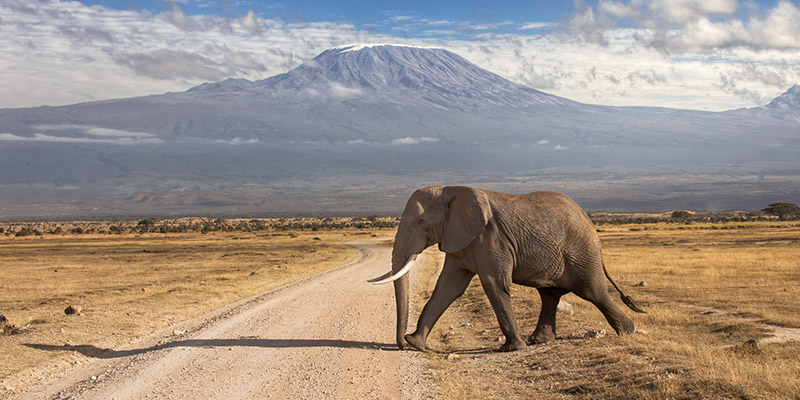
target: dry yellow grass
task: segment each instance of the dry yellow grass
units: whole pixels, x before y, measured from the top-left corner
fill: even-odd
[[[558,314],[557,341],[510,354],[495,353],[501,334],[493,313],[476,279],[465,294],[448,310],[433,331],[428,345],[436,351],[429,354],[431,374],[443,398],[613,398],[646,399],[739,398],[800,399],[800,341],[763,345],[770,333],[766,325],[800,328],[800,230],[796,223],[725,224],[688,226],[673,224],[639,226],[603,227],[602,237],[607,267],[626,292],[644,305],[649,314],[627,313],[635,319],[639,333],[625,337],[616,336],[595,307],[571,294],[563,298],[574,306],[574,315]],[[512,291],[519,324],[526,335],[534,330],[540,305],[537,291],[516,285]],[[582,338],[583,333],[597,329],[605,329],[611,334],[595,339]],[[427,287],[430,291],[436,277],[436,264],[429,267]],[[762,339],[759,346],[744,345],[748,339]],[[722,315],[703,307],[725,311]],[[645,280],[645,287],[633,286]]]
[[[70,346],[91,345],[100,348],[112,346],[234,301],[343,264],[355,257],[355,250],[342,246],[342,242],[366,238],[365,231],[347,231],[294,233],[237,233],[53,236],[0,239],[0,311],[11,323],[23,328],[23,333],[4,336],[0,342],[0,378],[71,355]],[[66,316],[63,310],[74,303],[84,307],[83,315]]]
[[[447,311],[430,336],[429,371],[443,398],[643,398],[800,398],[800,344],[794,342],[753,346],[743,345],[749,339],[762,339],[770,335],[766,324],[800,329],[800,229],[797,223],[690,224],[601,226],[606,265],[625,291],[646,307],[648,315],[628,313],[645,332],[626,337],[615,336],[594,306],[569,294],[564,298],[574,306],[574,315],[558,314],[558,340],[511,354],[496,353],[501,332],[478,281]],[[0,342],[0,377],[73,354],[68,348],[52,352],[53,346],[91,344],[102,349],[239,299],[345,262],[353,253],[337,244],[362,237],[338,231],[301,234],[245,233],[50,236],[0,239],[0,310],[13,324],[32,327],[23,334],[4,336]],[[539,309],[538,295],[533,289],[517,286],[512,289],[519,325],[527,336],[534,329]],[[434,286],[442,255],[432,249],[429,266],[423,272],[423,296],[414,302],[418,311]],[[70,304],[81,304],[86,310],[82,316],[64,316],[63,309]],[[594,339],[582,338],[582,333],[603,328],[612,334]],[[719,316],[700,306],[726,311],[729,315]],[[393,230],[383,230],[380,237],[391,238]],[[48,351],[25,343],[50,346]],[[633,286],[645,280],[645,287]]]

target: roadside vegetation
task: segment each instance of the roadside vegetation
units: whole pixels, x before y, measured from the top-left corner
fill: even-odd
[[[573,314],[558,313],[557,340],[510,354],[495,352],[503,340],[494,315],[477,279],[444,315],[430,335],[429,374],[440,389],[441,398],[513,398],[556,399],[561,398],[674,399],[797,399],[800,390],[800,279],[800,221],[765,221],[689,222],[598,223],[607,267],[624,291],[645,308],[648,314],[638,314],[622,309],[637,322],[637,334],[618,337],[593,305],[571,294],[562,298],[573,306]],[[527,336],[535,328],[541,303],[535,289],[515,285],[511,291],[520,327]],[[416,304],[419,310],[433,289],[442,257],[440,253],[434,252],[424,276],[425,289]],[[781,337],[773,336],[777,328]]]
[[[4,316],[0,338],[0,395],[5,390],[17,390],[35,382],[34,368],[53,370],[86,358],[78,349],[90,346],[101,351],[235,301],[347,263],[355,257],[356,251],[342,244],[349,241],[376,238],[391,238],[393,219],[342,219],[224,220],[160,221],[152,223],[137,221],[8,223],[0,224],[4,232],[0,236],[0,314]],[[189,231],[161,233],[161,228],[188,226]],[[14,233],[26,228],[45,233],[19,236]],[[68,316],[65,308],[75,305],[83,310]]]

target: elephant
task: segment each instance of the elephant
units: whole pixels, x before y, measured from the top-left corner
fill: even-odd
[[[408,346],[425,352],[427,338],[435,323],[452,302],[463,294],[476,273],[495,314],[506,341],[499,351],[513,351],[523,349],[529,344],[544,343],[556,339],[556,309],[561,297],[570,292],[594,304],[619,335],[635,333],[635,324],[611,300],[605,282],[606,277],[620,294],[621,299],[632,311],[645,313],[630,297],[625,295],[609,274],[603,262],[600,241],[588,216],[572,199],[559,192],[543,191],[517,195],[459,186],[433,186],[416,190],[410,198],[403,212],[393,246],[391,271],[369,281],[375,284],[394,283],[397,316],[396,341],[400,350]],[[415,332],[406,335],[409,304],[409,278],[406,273],[414,264],[418,254],[435,243],[447,255],[433,293],[419,316]],[[521,339],[511,302],[511,283],[537,288],[542,303],[537,326],[526,342]]]

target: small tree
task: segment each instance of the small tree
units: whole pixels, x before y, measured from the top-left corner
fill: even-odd
[[[684,222],[692,217],[692,214],[688,211],[681,210],[679,211],[674,211],[671,215],[671,219],[674,221]]]
[[[793,217],[800,216],[800,207],[793,203],[780,202],[778,203],[772,203],[766,208],[761,211],[765,212],[765,213],[778,216],[780,220],[787,220]]]

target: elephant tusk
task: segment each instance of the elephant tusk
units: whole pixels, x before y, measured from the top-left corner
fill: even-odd
[[[384,278],[383,279],[375,281],[369,280],[375,285],[380,285],[392,282],[400,278],[404,275],[409,271],[411,266],[417,258],[417,254],[413,254],[409,259],[402,269],[398,271],[393,275],[383,278],[386,275],[374,279]]]
[[[390,271],[378,277],[367,280],[367,282],[373,283],[378,281],[382,280],[391,276],[393,272],[390,269]]]

